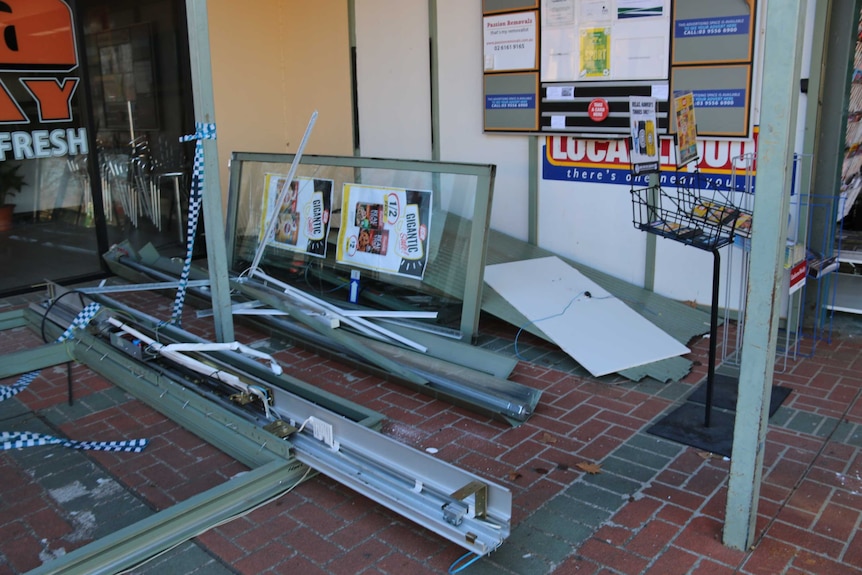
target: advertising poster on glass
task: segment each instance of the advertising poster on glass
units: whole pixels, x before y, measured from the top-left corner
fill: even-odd
[[[630,155],[630,161],[634,174],[638,175],[646,173],[658,172],[660,167],[658,137],[656,131],[656,98],[631,96],[629,100],[630,106],[630,128],[632,145]]]
[[[694,95],[690,92],[675,95],[674,99],[675,123],[677,142],[677,164],[680,168],[699,159],[697,147],[697,127],[695,118]]]
[[[298,177],[291,182],[285,199],[277,215],[277,223],[272,236],[267,242],[268,246],[306,254],[317,257],[325,257],[330,222],[333,180]],[[261,221],[261,237],[274,210],[276,202],[287,183],[287,176],[267,173],[265,177],[265,185]]]
[[[351,184],[345,184],[343,191],[341,227],[339,233],[336,259],[338,263],[396,275],[422,279],[427,262],[428,242],[430,228],[432,191],[428,190],[412,190]]]

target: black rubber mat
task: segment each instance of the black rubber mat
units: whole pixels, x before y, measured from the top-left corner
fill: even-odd
[[[712,453],[730,457],[732,449],[735,413],[714,408],[711,410],[709,427],[705,427],[705,405],[690,402],[686,402],[671,412],[647,429],[647,433]]]
[[[660,419],[647,429],[647,433],[661,437],[713,453],[727,456],[731,456],[735,418],[735,410],[738,393],[738,378],[715,373],[713,382],[712,403],[707,427],[706,381],[700,384],[682,405]],[[792,391],[788,387],[773,386],[770,401],[769,417],[774,414]]]
[[[735,410],[738,393],[738,378],[721,374],[714,374],[712,406],[718,408],[728,410]],[[792,390],[790,388],[774,385],[772,389],[769,413],[770,418],[786,399]],[[703,381],[687,399],[687,401],[702,404],[706,404],[706,381]]]

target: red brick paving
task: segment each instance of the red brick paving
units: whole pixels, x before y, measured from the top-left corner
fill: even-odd
[[[824,574],[862,572],[862,538],[855,533],[862,516],[862,461],[857,447],[786,429],[770,427],[756,532],[768,531],[748,553],[729,549],[721,543],[728,462],[704,457],[688,447],[552,572],[591,575],[650,574],[723,575]],[[438,456],[509,487],[513,493],[513,528],[581,477],[575,463],[601,460],[667,408],[671,402],[620,385],[609,385],[540,366],[519,363],[511,378],[545,391],[536,415],[516,429],[424,396],[297,348],[278,354],[297,376],[386,414],[383,432],[418,448],[437,447]],[[316,477],[267,507],[201,535],[197,541],[240,573],[418,574],[443,572],[463,551],[324,477]],[[80,419],[61,428],[71,436],[98,439],[146,435],[153,443],[143,454],[91,453],[91,458],[159,510],[228,480],[246,468],[139,402],[131,399],[126,403]],[[862,424],[860,338],[835,338],[831,343],[820,342],[814,356],[793,361],[774,380],[795,389],[785,407]],[[0,506],[0,575],[20,573],[40,564],[41,539],[58,540],[73,530],[47,494],[17,470],[14,459],[0,453],[0,481],[5,486]],[[64,366],[45,370],[18,398],[35,411],[66,403],[66,371]],[[81,365],[74,365],[75,395],[79,398],[110,388],[110,384]],[[19,328],[0,333],[0,351],[28,349],[42,342],[27,329]],[[690,357],[700,363],[684,381],[693,384],[703,378],[707,343],[698,339]],[[144,293],[122,297],[133,305],[156,305],[155,315],[168,315],[170,305]],[[213,331],[206,322],[186,313],[184,326],[204,334]],[[250,341],[264,337],[240,325],[236,332]],[[496,322],[491,328],[505,334],[512,331]]]

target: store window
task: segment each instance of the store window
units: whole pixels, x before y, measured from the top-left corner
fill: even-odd
[[[81,68],[77,50],[75,23],[70,6],[59,0],[2,0],[0,6],[0,182],[0,291],[37,284],[47,278],[68,278],[99,271],[96,236],[92,229],[94,220],[93,199],[85,167],[89,151],[89,138],[83,106]]]
[[[183,254],[191,144],[179,144],[179,137],[194,128],[185,9],[183,0],[77,0],[0,0],[0,187],[0,204],[13,204],[0,212],[0,294],[35,287],[47,279],[66,283],[102,272],[101,256],[112,244],[127,244],[135,250],[152,243],[166,255]],[[3,212],[10,212],[10,222],[4,225]]]
[[[180,144],[179,137],[193,131],[194,123],[184,2],[173,0],[120,1],[114,0],[79,0],[83,24],[99,167],[110,244],[126,242],[136,249],[152,243],[165,255],[184,254],[189,167],[193,148],[191,144]]]

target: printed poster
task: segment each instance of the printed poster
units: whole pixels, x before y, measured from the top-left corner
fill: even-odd
[[[538,16],[536,11],[484,17],[484,71],[489,72],[494,72],[531,69],[536,69],[538,65]]]
[[[574,0],[544,0],[542,7],[543,26],[572,26],[575,22],[575,4]]]
[[[619,19],[653,17],[660,17],[664,15],[664,7],[661,0],[617,0],[617,16]]]
[[[277,216],[277,221],[272,238],[267,241],[268,246],[320,257],[326,257],[327,241],[330,223],[333,180],[301,177],[297,177],[290,184],[287,195]],[[266,173],[259,241],[261,240],[278,198],[284,189],[287,182],[287,175]]]
[[[694,96],[691,92],[688,92],[674,96],[675,124],[677,139],[677,165],[681,167],[686,165],[693,161],[698,160],[697,139],[697,129],[695,117]]]
[[[428,242],[430,229],[432,191],[428,190],[412,190],[345,183],[343,191],[341,229],[339,233],[336,260],[339,263],[412,278],[422,278],[427,264]]]
[[[610,30],[606,28],[586,28],[581,31],[580,46],[580,77],[585,78],[609,77],[611,72],[609,59],[610,49]]]
[[[630,157],[632,168],[635,174],[640,174],[659,171],[660,164],[659,155],[658,137],[656,131],[656,99],[651,97],[630,96],[630,126],[632,146]]]

